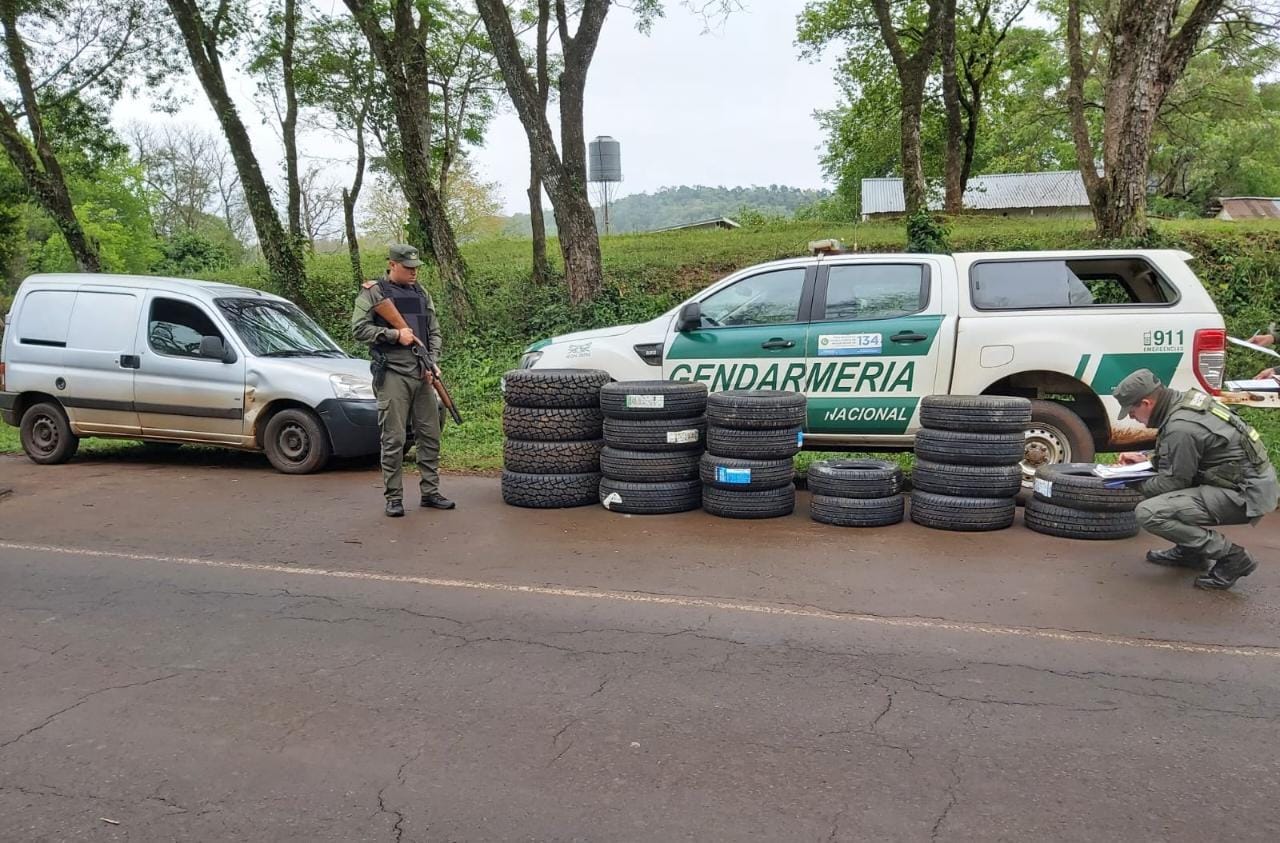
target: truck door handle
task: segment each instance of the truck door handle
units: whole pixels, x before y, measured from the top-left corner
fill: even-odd
[[[136,355],[121,355],[119,359],[119,364],[121,368],[136,369],[140,369],[140,356]]]
[[[766,349],[770,349],[791,348],[795,345],[794,341],[787,340],[780,338],[773,338],[761,344],[761,348]]]
[[[926,340],[928,336],[918,333],[903,331],[891,336],[891,341],[897,343],[913,343]]]

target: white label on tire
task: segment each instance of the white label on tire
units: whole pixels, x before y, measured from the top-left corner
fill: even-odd
[[[682,444],[693,443],[699,441],[699,429],[687,429],[689,430],[671,431],[666,434],[666,442],[669,444]]]
[[[606,496],[602,501],[603,506],[607,509],[611,509],[611,505],[622,502],[622,498],[618,493],[614,492]]]
[[[730,468],[723,466],[716,466],[716,478],[717,482],[728,484],[749,484],[751,481],[751,469],[747,468]]]
[[[625,395],[625,407],[630,408],[660,409],[664,408],[664,395]]]
[[[1052,498],[1052,489],[1053,485],[1051,481],[1037,477],[1034,482],[1034,492],[1044,497],[1048,498]]]

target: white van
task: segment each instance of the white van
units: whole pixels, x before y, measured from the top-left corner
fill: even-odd
[[[282,473],[302,474],[321,470],[331,458],[365,456],[379,451],[376,402],[368,362],[350,357],[313,321],[290,301],[261,291],[230,285],[173,278],[87,274],[32,275],[21,284],[7,318],[0,353],[0,418],[19,428],[23,450],[39,464],[63,463],[75,454],[81,437],[94,436],[164,443],[201,443],[263,452]]]

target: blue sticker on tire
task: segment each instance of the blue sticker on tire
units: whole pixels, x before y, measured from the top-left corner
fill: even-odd
[[[716,466],[716,478],[717,482],[728,484],[749,484],[751,481],[751,469],[747,468],[729,468],[722,466]]]

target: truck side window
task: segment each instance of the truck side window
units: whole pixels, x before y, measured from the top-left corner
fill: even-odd
[[[703,316],[703,327],[717,327],[795,323],[798,319],[805,278],[805,268],[797,267],[759,274],[741,280],[713,294],[700,302]]]
[[[899,317],[920,312],[927,306],[929,291],[924,269],[921,265],[897,264],[855,264],[830,266],[828,276],[824,320],[869,320]]]
[[[164,355],[202,359],[200,348],[202,337],[213,336],[223,339],[222,335],[211,320],[200,308],[188,303],[172,299],[156,298],[152,303],[148,321],[148,343],[152,350]]]
[[[972,300],[975,308],[992,310],[1164,304],[1177,300],[1176,290],[1144,260],[1134,257],[1102,257],[1096,258],[990,261],[973,264],[970,274]]]

